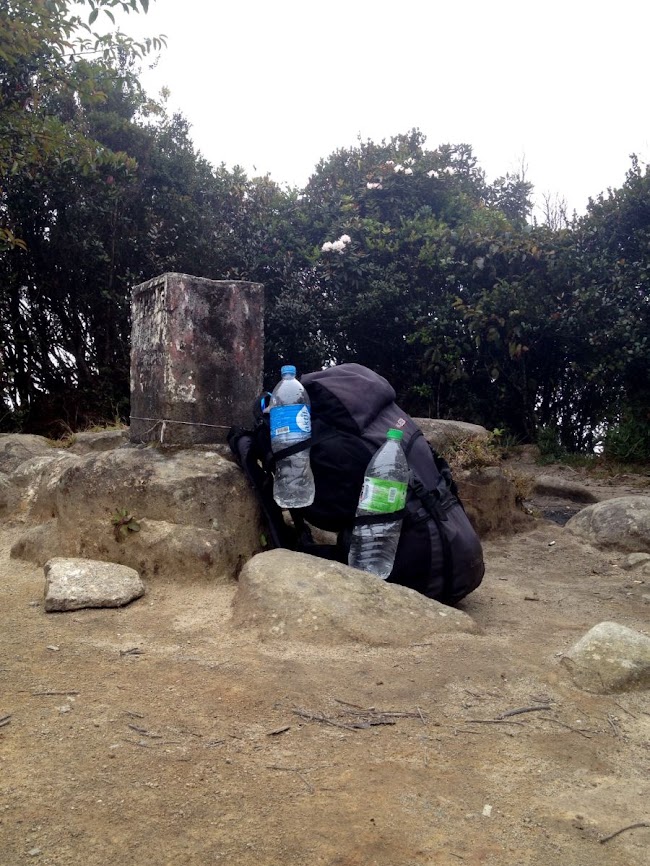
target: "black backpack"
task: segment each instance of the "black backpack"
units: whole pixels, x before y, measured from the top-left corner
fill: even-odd
[[[227,439],[237,460],[256,490],[270,530],[270,546],[294,549],[346,563],[364,473],[374,452],[384,443],[388,428],[403,430],[402,442],[412,474],[394,566],[388,580],[414,589],[431,598],[453,605],[480,585],[485,571],[480,541],[461,504],[448,464],[433,450],[412,418],[395,405],[395,391],[385,378],[358,364],[344,364],[300,377],[311,401],[312,434],[309,440],[273,456],[271,449],[267,407],[269,395],[262,395],[254,406],[255,424],[253,430],[231,429]],[[312,506],[291,510],[293,526],[287,524],[272,495],[274,460],[283,455],[310,445],[310,461],[315,480],[315,498]],[[313,541],[310,526],[338,534],[336,544],[318,544]]]

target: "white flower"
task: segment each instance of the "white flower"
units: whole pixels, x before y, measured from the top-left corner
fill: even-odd
[[[394,166],[394,172],[399,173],[403,171],[404,169],[404,167],[400,164],[398,164]]]
[[[429,178],[434,177],[438,178],[438,172],[435,170],[433,169],[429,171],[428,170],[427,175]]]
[[[343,251],[345,247],[345,243],[340,239],[332,243],[331,244],[331,249],[334,251],[341,252]]]
[[[454,170],[452,166],[448,166],[445,168],[445,172],[448,174],[453,174],[454,172]]]
[[[404,172],[407,175],[412,175],[413,173],[413,172],[412,168],[406,168]]]
[[[387,160],[385,164],[388,166],[392,166],[395,165],[394,161],[392,160]]]
[[[370,190],[377,189],[382,189],[382,184],[378,182],[372,183],[374,182],[368,182],[366,185],[367,189],[372,189]]]
[[[351,238],[348,234],[343,234],[339,239],[343,244],[347,244],[351,242]]]
[[[413,165],[415,161],[416,160],[412,157],[410,157],[405,160],[405,164],[408,165]]]
[[[321,251],[326,252],[332,251],[333,247],[333,243],[328,241],[323,244],[321,248]]]

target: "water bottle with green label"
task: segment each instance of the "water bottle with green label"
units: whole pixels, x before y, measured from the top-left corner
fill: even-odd
[[[386,441],[376,453],[367,467],[357,511],[348,561],[349,566],[372,573],[384,579],[389,577],[393,568],[402,522],[401,513],[405,505],[408,483],[409,470],[406,456],[401,444],[402,430],[390,429],[387,433]]]

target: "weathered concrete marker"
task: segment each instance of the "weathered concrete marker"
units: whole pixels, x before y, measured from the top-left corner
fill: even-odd
[[[134,287],[132,297],[131,409],[130,438],[132,442],[160,442],[180,445],[223,441],[231,424],[249,425],[252,400],[262,388],[264,335],[264,294],[262,284],[239,281],[216,281],[178,273],[167,273]]]

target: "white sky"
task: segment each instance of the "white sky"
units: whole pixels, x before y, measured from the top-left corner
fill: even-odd
[[[303,186],[321,157],[369,138],[377,142],[418,126],[426,136],[429,150],[443,143],[470,143],[489,180],[518,169],[523,159],[539,199],[544,192],[565,197],[571,210],[583,212],[589,196],[622,185],[632,151],[644,161],[650,160],[649,68],[650,0],[483,0],[400,0],[356,0],[328,5],[303,0],[155,0],[147,16],[121,17],[119,23],[127,33],[167,34],[168,44],[155,71],[143,74],[144,87],[154,96],[163,84],[171,89],[170,109],[182,111],[191,124],[194,144],[212,164],[240,165],[251,175],[270,173],[275,181]]]

